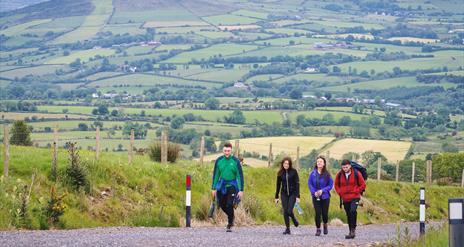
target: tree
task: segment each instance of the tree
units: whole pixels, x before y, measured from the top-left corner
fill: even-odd
[[[25,121],[20,120],[14,122],[12,130],[12,134],[10,139],[10,143],[13,145],[28,146],[32,146],[32,142],[30,136],[31,130],[32,132],[32,127],[28,126],[25,122]]]
[[[376,116],[370,116],[369,119],[369,123],[374,126],[377,126],[381,124],[381,120],[380,117]]]
[[[95,115],[107,115],[109,112],[108,107],[104,105],[99,105],[98,107],[92,110],[92,114]]]
[[[350,125],[352,120],[350,116],[343,116],[343,117],[339,119],[339,125],[344,126],[348,126]]]
[[[293,89],[290,93],[290,95],[289,93],[290,98],[295,99],[300,99],[302,98],[302,94],[301,90],[295,89]]]
[[[243,124],[247,121],[246,120],[245,116],[244,116],[242,111],[238,110],[234,110],[228,117],[224,117],[226,122],[228,123],[239,124]]]
[[[172,119],[170,124],[171,128],[176,129],[181,129],[183,126],[185,122],[185,119],[182,117],[178,116],[173,119]]]
[[[84,123],[79,123],[78,125],[78,129],[81,131],[88,131],[88,125]]]
[[[208,98],[205,102],[205,106],[207,109],[214,110],[219,109],[220,104],[219,100],[218,100],[215,98]]]

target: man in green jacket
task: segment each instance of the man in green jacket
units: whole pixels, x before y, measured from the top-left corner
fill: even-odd
[[[241,200],[243,195],[244,183],[242,168],[241,163],[238,159],[231,154],[232,150],[232,145],[229,143],[225,143],[223,149],[223,155],[216,160],[214,167],[212,187],[212,194],[214,199],[217,195],[217,200],[222,210],[227,214],[228,218],[227,232],[231,232],[231,229],[234,224],[234,209],[233,205],[235,200]]]

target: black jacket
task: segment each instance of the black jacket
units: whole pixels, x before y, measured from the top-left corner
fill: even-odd
[[[281,176],[277,176],[276,190],[275,195],[275,199],[279,198],[279,189],[283,194],[288,195],[296,195],[297,198],[301,197],[300,196],[299,179],[297,170],[293,169],[289,170],[284,170],[284,171]]]

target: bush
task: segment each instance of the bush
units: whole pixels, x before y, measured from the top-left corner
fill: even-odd
[[[65,193],[60,196],[57,195],[56,190],[54,186],[52,186],[50,192],[50,198],[45,207],[44,210],[48,222],[46,223],[54,225],[59,222],[59,217],[64,214],[64,209],[65,211],[66,206],[63,201],[63,199],[66,195],[66,193]]]
[[[151,160],[157,162],[161,162],[161,142],[157,141],[152,144],[149,148],[149,156]],[[173,163],[179,158],[181,149],[179,145],[178,144],[168,143],[168,151],[167,158],[169,162]]]
[[[74,190],[78,191],[82,187],[86,188],[88,184],[89,185],[85,168],[81,164],[77,143],[68,142],[67,144],[69,156],[69,164],[65,171],[65,175],[66,181]]]

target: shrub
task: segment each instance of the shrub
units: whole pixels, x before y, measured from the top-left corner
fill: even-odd
[[[68,142],[66,145],[68,148],[69,160],[69,164],[65,171],[65,175],[66,181],[74,190],[78,191],[80,188],[85,187],[89,184],[86,171],[83,165],[81,163],[77,143]]]
[[[161,162],[161,142],[157,141],[156,140],[149,148],[149,156],[151,160],[157,162]],[[179,145],[178,144],[168,143],[168,149],[167,160],[172,163],[173,163],[179,158],[181,149]]]

